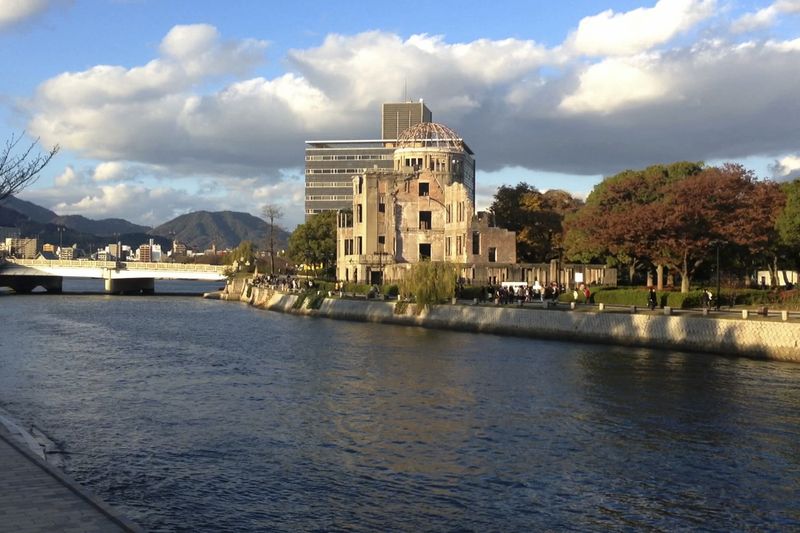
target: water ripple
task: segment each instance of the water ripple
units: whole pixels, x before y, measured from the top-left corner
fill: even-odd
[[[0,407],[42,430],[68,452],[68,472],[151,531],[430,531],[783,530],[800,528],[800,386],[800,366],[646,350],[592,346],[300,318],[254,310],[243,306],[185,298],[78,296],[0,297]]]

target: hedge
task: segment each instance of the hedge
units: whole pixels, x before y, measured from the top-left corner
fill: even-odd
[[[487,288],[482,286],[465,286],[460,289],[459,297],[463,299],[473,299],[477,298],[480,300],[486,299],[487,292]]]
[[[623,305],[644,307],[648,306],[648,290],[643,288],[638,289],[622,288],[597,288],[592,291],[591,302],[613,305]],[[731,305],[766,305],[779,302],[769,301],[769,293],[756,289],[743,289],[739,290],[723,289],[719,305],[727,307]],[[678,309],[698,308],[702,306],[702,290],[693,290],[687,293],[683,293],[675,291],[657,291],[659,307],[667,306]],[[573,300],[573,292],[569,291],[559,296],[559,301],[568,302]],[[583,296],[579,295],[578,301],[583,302]],[[713,294],[715,289],[711,288]]]

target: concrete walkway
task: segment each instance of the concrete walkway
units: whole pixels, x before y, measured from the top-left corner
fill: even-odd
[[[14,439],[6,428],[0,423],[0,532],[31,533],[52,532],[56,531],[65,533],[78,532],[84,533],[129,532],[142,532],[141,528],[130,522],[59,471],[43,462],[27,448]]]

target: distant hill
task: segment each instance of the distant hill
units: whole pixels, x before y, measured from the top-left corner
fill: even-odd
[[[56,213],[33,203],[19,199],[12,196],[0,203],[0,207],[11,209],[24,215],[32,221],[44,224],[51,222],[53,219],[59,217]]]
[[[50,221],[51,223],[64,226],[75,230],[79,232],[88,233],[100,236],[112,236],[120,234],[133,233],[147,233],[151,228],[147,226],[143,226],[135,224],[123,219],[116,218],[112,218],[97,220],[93,220],[80,215],[67,215],[65,216],[57,216]]]
[[[153,229],[118,218],[93,220],[80,215],[61,216],[36,204],[10,196],[0,206],[0,226],[18,228],[20,236],[38,236],[42,242],[71,244],[75,243],[87,250],[93,250],[119,240],[134,247],[147,243],[151,237],[166,250],[172,249],[172,240],[176,239],[196,250],[208,250],[213,242],[218,249],[233,248],[246,239],[251,241],[260,248],[264,249],[269,225],[263,220],[247,213],[227,211],[217,212],[200,211],[182,215]],[[276,227],[276,247],[284,250],[287,246],[289,233]],[[59,227],[66,228],[59,232]]]
[[[29,217],[13,209],[0,205],[0,226],[5,227],[17,227],[21,223],[29,221]]]
[[[209,249],[213,242],[218,249],[235,247],[242,241],[247,240],[251,241],[259,247],[263,249],[268,230],[268,224],[263,220],[247,213],[227,211],[217,212],[199,211],[182,215],[151,230],[150,234],[174,239],[184,243],[197,250]],[[281,229],[276,229],[276,246],[280,249],[284,249],[287,245],[289,233]]]
[[[6,199],[0,206],[0,210],[12,210],[22,215],[30,221],[42,224],[53,224],[71,229],[76,232],[101,236],[112,236],[116,234],[135,233],[147,233],[152,228],[132,223],[124,219],[112,218],[97,220],[90,219],[80,215],[70,215],[60,216],[56,213],[38,205],[12,196]],[[12,220],[13,217],[7,214],[2,216],[2,220]]]

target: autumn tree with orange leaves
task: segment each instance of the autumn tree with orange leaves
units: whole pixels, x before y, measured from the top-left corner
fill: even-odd
[[[739,165],[727,164],[720,167],[705,167],[697,163],[682,162],[667,166],[656,166],[640,171],[627,171],[610,178],[597,186],[578,215],[568,222],[568,231],[580,232],[583,242],[595,248],[604,248],[613,254],[624,254],[655,265],[664,264],[681,275],[681,292],[688,292],[691,280],[697,269],[714,254],[717,244],[726,243],[743,247],[753,254],[762,253],[770,246],[775,234],[775,222],[784,204],[784,196],[778,186],[772,182],[756,180],[752,172]]]

